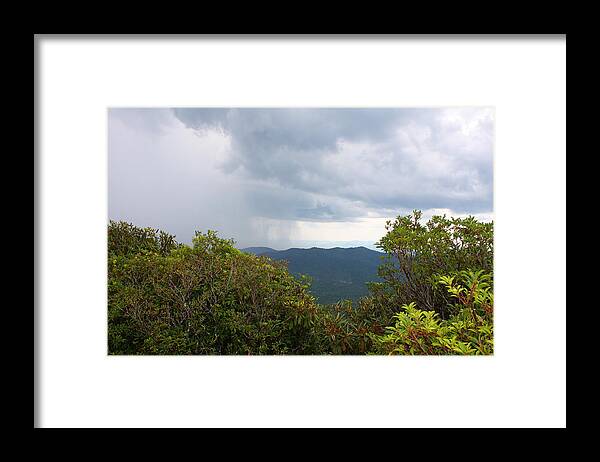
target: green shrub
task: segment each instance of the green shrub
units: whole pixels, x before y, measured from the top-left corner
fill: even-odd
[[[312,330],[319,309],[305,286],[288,273],[284,265],[238,251],[231,240],[220,239],[212,230],[206,234],[196,233],[192,246],[173,244],[167,254],[160,246],[155,246],[149,236],[138,229],[117,223],[109,225],[109,248],[115,249],[109,257],[108,312],[109,331],[108,346],[110,354],[314,354],[322,351]],[[137,243],[137,254],[110,241],[116,235],[120,241]],[[119,232],[110,232],[113,225]]]
[[[437,289],[436,281],[440,275],[446,275],[465,270],[482,270],[488,272],[493,272],[493,223],[480,222],[473,217],[461,218],[447,218],[443,216],[433,216],[424,226],[420,221],[422,215],[420,211],[415,210],[412,215],[400,216],[393,222],[389,221],[386,226],[388,232],[376,245],[388,255],[378,271],[384,282],[371,285],[371,291],[376,302],[388,307],[396,307],[414,302],[422,309],[437,312],[442,319],[446,319],[450,314],[446,309],[449,301],[448,294]]]
[[[493,295],[491,283],[491,275],[480,271],[462,271],[453,276],[441,276],[437,282],[444,286],[455,302],[452,311],[456,313],[447,320],[442,320],[436,312],[419,310],[414,302],[403,306],[403,311],[394,315],[395,321],[394,325],[386,328],[388,334],[371,336],[379,353],[408,355],[493,355]]]
[[[378,245],[391,256],[379,269],[384,282],[370,283],[370,295],[353,304],[348,300],[329,305],[318,305],[310,293],[308,280],[292,277],[284,263],[238,251],[231,240],[219,238],[215,231],[196,232],[191,245],[178,244],[172,235],[150,228],[140,228],[128,223],[110,221],[108,229],[108,354],[195,354],[341,354],[352,355],[375,354],[493,354],[492,224],[478,222],[474,218],[460,219],[433,218],[425,225],[419,224],[420,212],[416,211],[411,216],[399,217],[388,225],[388,232]]]
[[[140,228],[126,222],[120,221],[121,222],[110,221],[108,228],[108,255],[133,255],[142,252],[155,252],[165,256],[172,250],[178,246],[174,236],[164,232],[150,228]]]

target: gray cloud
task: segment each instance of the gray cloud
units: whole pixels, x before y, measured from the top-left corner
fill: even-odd
[[[357,222],[367,217],[390,217],[414,209],[448,209],[457,213],[492,213],[493,111],[484,108],[434,109],[248,109],[198,108],[150,109],[111,109],[109,113],[109,217],[115,219],[127,219],[140,225],[160,227],[189,242],[194,230],[218,229],[222,235],[235,238],[241,245],[266,244],[283,248],[294,243],[291,237],[298,228],[298,222]]]
[[[283,189],[292,188],[305,193],[320,194],[362,202],[371,209],[418,208],[448,208],[461,212],[483,212],[492,210],[492,159],[493,125],[491,111],[478,108],[468,108],[457,110],[425,109],[192,109],[174,109],[175,116],[188,127],[198,131],[217,129],[231,137],[231,153],[220,166],[225,172],[273,182]],[[313,208],[329,207],[330,214],[322,214],[322,218],[331,220],[348,218],[333,212],[333,206],[315,199]]]

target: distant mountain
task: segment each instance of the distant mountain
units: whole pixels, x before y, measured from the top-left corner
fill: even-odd
[[[287,260],[289,272],[295,275],[307,275],[312,278],[311,291],[320,303],[327,304],[336,302],[342,299],[349,299],[355,301],[368,294],[366,283],[372,281],[378,281],[377,270],[385,253],[375,251],[362,247],[325,249],[314,247],[309,249],[293,248],[279,251],[263,247],[251,247],[240,250],[245,252],[268,257],[274,260]]]
[[[272,252],[277,252],[276,250],[268,247],[247,247],[249,248],[240,249],[243,251],[247,253],[251,253],[255,255],[261,255],[265,253]]]

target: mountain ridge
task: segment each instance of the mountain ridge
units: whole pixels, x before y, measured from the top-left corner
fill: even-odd
[[[360,297],[368,295],[367,282],[380,280],[376,271],[381,263],[381,258],[386,254],[361,246],[347,248],[343,247],[325,248],[316,247],[306,248],[291,248],[284,250],[277,250],[266,247],[250,247],[239,250],[279,261],[284,260],[288,262],[288,270],[296,276],[307,275],[311,278],[311,291],[319,303],[328,304],[347,299],[357,302]]]

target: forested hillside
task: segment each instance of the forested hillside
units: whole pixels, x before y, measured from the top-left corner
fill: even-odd
[[[284,263],[269,257],[269,249],[256,255],[236,249],[233,241],[221,238],[213,231],[197,232],[191,246],[179,243],[168,233],[123,222],[109,222],[108,230],[108,354],[245,354],[403,354],[416,355],[493,354],[493,223],[480,222],[471,217],[462,219],[437,216],[422,224],[419,210],[387,223],[387,234],[377,244],[385,255],[378,269],[379,282],[369,283],[369,293],[353,305],[345,302],[328,305],[319,304],[310,292],[309,283],[292,275]],[[344,263],[333,258],[330,263],[334,272]]]
[[[367,283],[380,281],[378,274],[378,269],[384,254],[363,247],[326,249],[313,247],[308,249],[294,248],[279,251],[263,247],[253,247],[241,249],[245,252],[263,256],[278,261],[286,261],[289,272],[295,276],[308,275],[310,279],[310,292],[315,296],[318,303],[329,304],[346,299],[350,300],[356,303],[360,298],[369,295]]]

